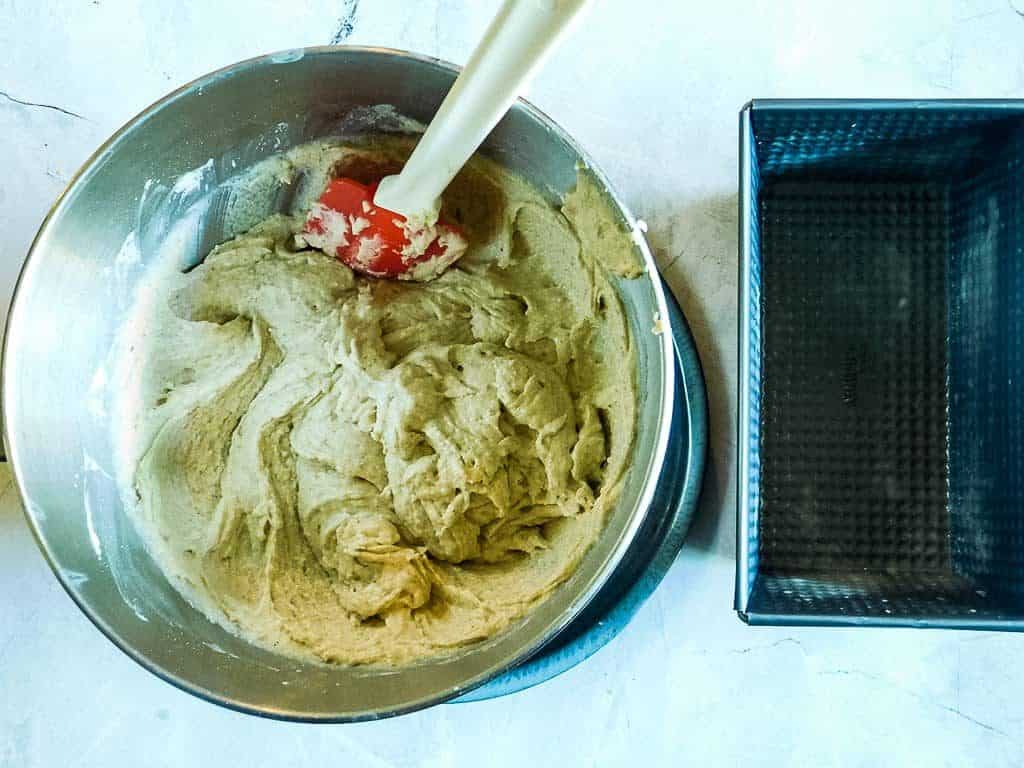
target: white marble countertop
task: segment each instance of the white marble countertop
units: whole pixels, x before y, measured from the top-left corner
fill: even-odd
[[[168,686],[132,662],[96,631],[58,586],[31,538],[6,466],[0,474],[0,766],[268,765],[445,766],[469,765],[675,765],[1014,765],[1024,763],[1024,665],[1015,664],[1024,637],[1000,634],[902,630],[748,628],[732,612],[736,271],[736,113],[752,96],[1024,97],[1024,0],[716,0],[603,0],[537,80],[529,96],[586,146],[636,213],[647,220],[660,263],[691,322],[703,357],[712,406],[712,456],[702,509],[690,540],[663,584],[622,635],[581,666],[537,688],[492,702],[444,706],[385,722],[326,727],[273,722],[222,710]],[[171,89],[209,70],[267,51],[340,41],[400,47],[463,63],[497,4],[494,0],[328,0],[189,3],[160,0],[0,0],[0,309],[4,309],[24,253],[47,208],[89,153],[128,118]]]

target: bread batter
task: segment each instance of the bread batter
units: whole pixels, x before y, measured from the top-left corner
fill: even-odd
[[[560,211],[521,180],[482,158],[474,158],[444,195],[445,215],[460,225],[471,245],[460,263],[429,284],[368,280],[298,239],[306,206],[332,174],[374,177],[395,169],[408,147],[316,144],[297,148],[280,160],[289,180],[299,188],[292,209],[213,249],[203,263],[161,290],[143,360],[144,434],[133,480],[138,521],[163,569],[198,608],[255,642],[288,654],[340,663],[407,663],[487,638],[522,616],[569,576],[601,529],[627,469],[635,431],[635,364],[628,327],[609,273],[639,274],[632,245],[585,174]]]

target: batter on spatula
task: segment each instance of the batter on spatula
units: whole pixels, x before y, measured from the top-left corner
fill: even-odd
[[[526,613],[570,575],[601,530],[627,470],[635,432],[635,365],[629,328],[609,273],[638,275],[630,238],[617,227],[600,196],[585,177],[559,210],[535,190],[491,162],[475,157],[448,189],[441,214],[466,239],[467,251],[457,263],[429,282],[402,282],[357,275],[335,256],[311,246],[307,222],[314,202],[334,177],[361,178],[368,183],[402,161],[407,145],[342,146],[319,144],[297,148],[280,160],[286,176],[301,188],[296,210],[270,218],[212,250],[201,265],[161,286],[149,312],[140,388],[143,400],[132,481],[137,521],[165,573],[198,608],[254,642],[289,654],[341,663],[407,663],[487,638]]]

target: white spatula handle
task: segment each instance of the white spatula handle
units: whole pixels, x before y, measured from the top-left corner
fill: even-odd
[[[375,195],[375,204],[408,217],[436,217],[441,193],[519,96],[536,70],[589,0],[506,0],[449,92],[400,174],[383,179]]]

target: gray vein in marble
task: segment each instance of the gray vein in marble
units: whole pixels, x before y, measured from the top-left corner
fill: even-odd
[[[961,23],[961,24],[985,18],[1002,13],[1003,11],[997,9],[991,10],[974,14],[956,19],[957,23]],[[1011,4],[1011,10],[1015,10]],[[1022,12],[1016,12],[1020,14]]]
[[[59,106],[28,101],[17,98],[5,91],[0,90],[0,97],[1,97],[14,104],[30,108],[37,108],[55,111],[75,119],[84,120],[88,120],[84,116]]]
[[[678,260],[684,256],[685,252],[685,248],[679,248],[667,261],[658,264],[661,270],[666,270],[673,266]]]
[[[960,710],[958,706],[950,706],[934,700],[921,694],[897,684],[883,676],[855,669],[832,669],[819,672],[820,676],[851,676],[879,682],[919,701],[933,706],[950,713],[981,728],[1004,737],[1014,740],[1012,736],[1004,731],[990,724],[970,716]]]
[[[745,655],[749,653],[765,650],[769,650],[785,644],[791,644],[797,646],[802,653],[806,656],[806,651],[802,642],[792,637],[786,637],[770,644],[757,646],[753,646],[735,649],[730,649],[729,653],[739,655]]]
[[[336,26],[335,31],[330,40],[330,45],[337,45],[341,44],[351,36],[355,27],[355,18],[358,10],[359,0],[345,0],[342,4],[342,14]]]
[[[807,652],[803,643],[795,638],[787,636],[771,643],[737,648],[731,648],[720,651],[716,649],[702,649],[695,654],[698,656],[707,656],[720,653],[727,653],[733,655],[744,655],[764,651],[769,651],[784,645],[789,645],[796,646],[803,655],[807,657]]]

